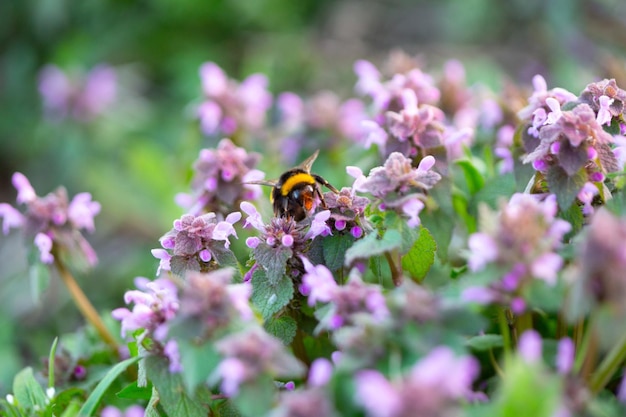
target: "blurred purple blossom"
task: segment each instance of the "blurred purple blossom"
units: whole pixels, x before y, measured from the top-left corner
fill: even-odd
[[[176,286],[170,281],[164,278],[160,278],[154,281],[150,281],[146,278],[139,277],[134,281],[138,290],[127,291],[124,296],[124,300],[127,305],[133,303],[132,311],[124,307],[113,310],[112,315],[115,319],[121,321],[121,333],[124,338],[131,332],[141,329],[145,329],[147,334],[159,341],[164,341],[167,334],[168,325],[174,318],[179,310],[180,304],[178,299]]]
[[[80,232],[83,228],[91,233],[95,230],[94,218],[100,211],[101,207],[99,203],[92,200],[91,193],[78,193],[70,202],[63,186],[43,197],[38,197],[28,178],[17,171],[12,178],[12,182],[18,192],[17,203],[26,205],[26,210],[23,214],[7,203],[0,203],[0,215],[3,219],[3,233],[8,234],[10,228],[22,228],[28,237],[34,239],[35,246],[39,249],[41,261],[48,264],[54,262],[54,254],[63,251],[67,252],[73,260],[78,261],[77,266],[94,266],[97,262],[97,257],[94,250]]]
[[[192,192],[188,194],[181,193],[176,196],[176,202],[191,214],[197,215],[208,212],[213,212],[225,215],[237,208],[242,201],[256,200],[262,193],[260,185],[248,183],[260,180],[264,177],[263,173],[255,168],[260,158],[259,154],[247,152],[244,148],[238,147],[229,139],[222,139],[216,149],[201,149],[198,159],[194,163],[194,173],[191,184]]]
[[[118,86],[117,74],[114,68],[103,64],[94,67],[83,77],[71,77],[56,66],[51,64],[44,67],[39,74],[39,91],[42,97],[45,111],[50,117],[59,118],[72,117],[80,121],[89,121],[106,112],[116,102]]]
[[[473,380],[478,376],[478,363],[474,358],[467,356],[458,357],[447,347],[442,346],[436,348],[414,365],[409,374],[400,379],[390,381],[378,371],[370,370],[359,371],[356,375],[356,393],[357,399],[364,407],[367,415],[371,417],[430,416],[443,415],[452,415],[459,410],[460,404],[473,396],[472,385]]]
[[[268,90],[268,78],[262,74],[252,74],[241,82],[230,79],[218,65],[212,62],[208,62],[201,65],[199,72],[205,100],[197,107],[197,113],[203,132],[207,135],[224,136],[247,134],[255,134],[264,127],[267,112],[271,106],[273,99],[271,94]]]

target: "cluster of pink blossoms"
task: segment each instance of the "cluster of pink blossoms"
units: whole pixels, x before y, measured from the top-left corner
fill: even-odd
[[[40,253],[40,259],[43,263],[50,264],[54,261],[54,254],[65,250],[70,254],[84,259],[89,267],[97,264],[97,257],[94,250],[80,232],[83,229],[91,233],[95,230],[94,218],[100,211],[101,207],[99,203],[92,200],[91,193],[79,193],[69,202],[66,189],[61,186],[55,191],[43,197],[38,196],[29,181],[23,174],[16,172],[12,178],[12,182],[18,192],[17,202],[26,206],[26,211],[23,213],[7,203],[0,203],[0,216],[3,220],[3,233],[7,235],[11,228],[22,228],[27,236],[34,239],[34,242]]]

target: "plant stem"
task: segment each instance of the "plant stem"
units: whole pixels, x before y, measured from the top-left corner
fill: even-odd
[[[74,301],[84,318],[96,329],[100,336],[110,347],[116,351],[118,350],[118,344],[116,340],[107,328],[99,315],[76,281],[73,276],[59,258],[58,256],[55,256],[54,264],[62,280],[68,289]]]
[[[395,250],[391,252],[387,251],[385,253],[386,261],[387,259],[388,263],[391,271],[393,284],[397,287],[402,284],[402,274],[399,270],[393,257],[399,257],[398,252]]]
[[[598,367],[595,373],[592,375],[590,383],[590,388],[593,393],[597,393],[604,388],[616,371],[626,358],[626,334],[620,340],[610,351]]]
[[[526,312],[516,317],[515,326],[518,339],[524,332],[533,328],[532,312]]]
[[[503,340],[503,347],[504,351],[505,363],[507,361],[511,351],[511,337],[509,325],[508,320],[506,316],[505,308],[499,306],[498,311],[498,319],[500,330]]]

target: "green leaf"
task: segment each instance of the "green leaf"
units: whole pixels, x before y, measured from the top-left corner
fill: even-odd
[[[190,397],[185,388],[181,374],[169,373],[169,365],[166,358],[155,356],[150,356],[145,359],[145,364],[147,375],[149,379],[158,393],[159,399],[159,403],[163,408],[168,416],[207,417],[208,410],[198,401],[194,398]]]
[[[271,319],[265,322],[264,327],[267,332],[272,335],[276,337],[282,341],[284,345],[290,345],[294,338],[296,334],[297,330],[297,323],[292,317],[288,316],[283,316]]]
[[[462,169],[468,188],[469,193],[473,195],[483,188],[485,182],[484,178],[477,168],[473,165],[471,161],[467,160],[459,160],[454,162]]]
[[[141,357],[133,357],[118,363],[110,369],[102,380],[98,384],[84,403],[79,412],[79,417],[89,416],[93,415],[102,397],[111,384],[114,382],[116,378],[130,366],[137,362]]]
[[[236,257],[230,248],[226,248],[223,242],[213,242],[210,249],[215,258],[216,261],[220,267],[232,267],[234,271],[233,282],[240,282],[242,278],[241,275],[241,267]]]
[[[265,243],[260,243],[253,251],[255,259],[260,266],[265,270],[267,280],[269,280],[272,284],[276,284],[285,274],[287,261],[293,256],[293,251],[289,248],[282,245],[276,248],[271,247]]]
[[[215,350],[213,344],[206,342],[202,344],[198,344],[188,340],[178,339],[178,348],[180,353],[183,371],[182,376],[186,386],[191,393],[199,384],[205,382],[210,374],[217,366],[222,357]]]
[[[472,201],[475,205],[478,202],[483,202],[487,204],[493,209],[497,209],[498,203],[500,199],[504,198],[508,200],[515,191],[516,187],[514,175],[510,174],[498,175],[489,179],[481,190],[473,197]]]
[[[125,387],[116,394],[117,397],[120,398],[136,400],[150,400],[152,393],[152,385],[148,383],[148,386],[142,387],[138,386],[137,380],[135,381]]]
[[[335,271],[342,267],[344,263],[346,251],[351,247],[355,240],[350,234],[338,234],[324,238],[322,242],[323,246],[323,253],[325,264],[331,271]]]
[[[55,387],[55,366],[54,368],[57,345],[58,341],[58,336],[54,340],[49,353],[48,361],[48,387]]]
[[[33,374],[33,371],[31,367],[26,367],[15,376],[13,383],[13,393],[15,398],[20,406],[28,410],[36,408],[42,410],[46,408],[47,398],[42,386],[38,383]]]
[[[503,340],[502,335],[498,334],[485,334],[481,335],[475,336],[467,340],[466,345],[470,348],[476,351],[486,351],[494,349],[503,347]]]
[[[293,282],[285,274],[274,283],[267,279],[265,272],[261,267],[254,272],[251,282],[253,287],[251,298],[252,303],[256,306],[261,313],[264,320],[268,320],[274,314],[278,312],[292,300],[294,292]]]
[[[387,230],[381,239],[379,239],[376,233],[371,233],[362,239],[357,241],[346,251],[345,258],[345,265],[348,266],[356,259],[365,259],[377,256],[401,247],[402,243],[402,238],[401,233],[396,230]]]
[[[558,155],[558,161],[560,166],[564,169],[568,176],[572,176],[582,168],[589,159],[587,148],[582,146],[575,147],[570,144],[569,140],[560,141],[560,149]]]
[[[561,385],[559,380],[556,376],[547,374],[540,365],[531,366],[518,357],[505,369],[505,377],[494,401],[497,406],[497,411],[494,415],[505,417],[529,416],[538,417],[552,417],[561,403]]]
[[[422,281],[430,269],[434,262],[437,245],[433,237],[427,229],[423,227],[420,227],[418,237],[407,254],[402,257],[402,268],[407,271],[412,279],[418,282]]]
[[[246,382],[240,385],[238,394],[232,400],[237,409],[243,416],[254,417],[265,415],[271,408],[275,400],[276,390],[273,379],[267,375],[263,375],[252,381]]]
[[[161,417],[161,416],[157,409],[157,405],[158,405],[160,400],[158,392],[154,386],[152,386],[150,399],[145,409],[144,413],[144,417]]]
[[[552,166],[548,171],[546,177],[550,191],[556,195],[559,206],[562,210],[567,210],[572,205],[576,198],[578,193],[584,185],[587,180],[586,170],[582,169],[569,177],[563,168],[556,166]]]

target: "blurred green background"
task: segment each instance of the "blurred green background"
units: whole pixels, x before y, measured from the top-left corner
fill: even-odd
[[[303,94],[329,88],[349,98],[355,81],[351,66],[356,59],[367,58],[380,66],[393,48],[400,48],[411,54],[420,54],[429,66],[436,67],[451,57],[465,63],[470,83],[478,80],[498,90],[507,80],[528,85],[534,73],[544,74],[550,87],[561,86],[578,93],[587,83],[601,77],[614,77],[623,88],[626,83],[626,3],[621,0],[337,0],[152,0],[94,0],[82,2],[67,0],[1,0],[0,5],[0,202],[14,202],[16,193],[10,182],[13,171],[25,173],[41,196],[63,184],[71,195],[88,190],[103,207],[96,221],[96,232],[88,237],[98,252],[100,264],[93,272],[77,278],[97,308],[104,311],[121,306],[123,292],[131,287],[134,276],[153,276],[157,263],[148,252],[182,212],[174,203],[174,194],[187,191],[191,166],[200,148],[212,145],[202,136],[189,111],[202,94],[197,70],[202,62],[214,61],[238,80],[256,71],[268,75],[272,92],[293,91]],[[55,279],[38,297],[28,277],[24,251],[17,233],[0,238],[0,394],[5,392],[14,373],[26,363],[37,367],[56,335],[74,331],[83,323],[62,285]],[[51,62],[71,74],[83,74],[96,65],[106,62],[117,70],[120,91],[116,106],[105,115],[87,123],[70,119],[50,120],[44,114],[37,83],[39,70]]]

